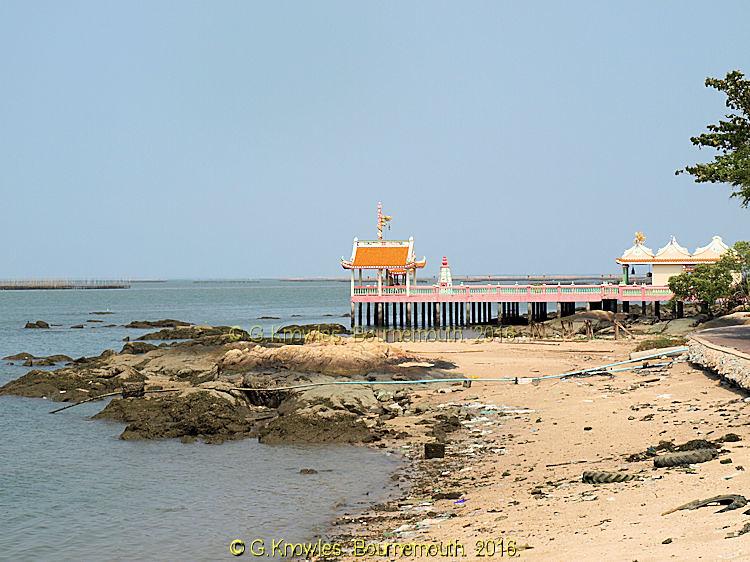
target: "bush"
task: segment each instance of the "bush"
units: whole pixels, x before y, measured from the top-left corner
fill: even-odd
[[[683,337],[679,337],[659,336],[659,337],[648,339],[641,342],[638,345],[635,349],[635,351],[644,351],[654,349],[684,345],[687,341],[687,339]]]

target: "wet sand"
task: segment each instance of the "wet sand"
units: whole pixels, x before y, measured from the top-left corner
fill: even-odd
[[[465,549],[464,560],[487,559],[478,555],[476,542],[503,538],[529,548],[518,551],[518,560],[741,560],[750,558],[750,534],[726,538],[750,520],[741,509],[718,514],[719,506],[660,515],[689,501],[733,493],[750,495],[750,477],[743,467],[750,467],[747,396],[705,372],[680,362],[665,370],[617,373],[613,378],[601,376],[544,381],[539,384],[474,383],[471,388],[421,389],[415,394],[415,403],[428,409],[426,416],[463,405],[463,411],[474,409],[473,419],[462,420],[462,430],[449,434],[445,459],[422,460],[422,443],[430,439],[418,417],[403,416],[389,421],[389,426],[406,431],[411,437],[392,444],[414,459],[413,471],[400,476],[413,481],[412,491],[400,500],[349,521],[340,520],[337,533],[362,537],[369,543],[461,543]],[[511,376],[528,377],[590,367],[625,359],[636,342],[596,341],[540,345],[492,342],[424,343],[399,344],[402,348],[455,362],[461,374],[483,377]],[[721,445],[728,452],[711,461],[682,468],[654,469],[652,459],[629,463],[626,458],[664,440],[680,443],[693,439],[715,440],[731,431],[743,440]],[[621,471],[638,476],[635,481],[594,485],[580,481],[584,470]],[[399,556],[399,560],[419,560],[425,557]],[[437,499],[442,492],[453,499]]]

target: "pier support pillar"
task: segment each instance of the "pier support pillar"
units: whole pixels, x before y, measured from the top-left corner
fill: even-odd
[[[630,311],[630,302],[628,301],[622,301],[622,312],[625,313],[629,313]]]
[[[477,323],[476,312],[476,303],[472,301],[471,306],[471,321],[472,325]]]
[[[351,304],[350,319],[351,328],[354,328],[355,324],[355,304],[352,300]]]
[[[434,326],[436,330],[439,330],[441,326],[440,304],[440,303],[435,301],[434,305],[434,309],[435,319]]]
[[[470,315],[470,304],[467,300],[464,305],[464,317],[463,315],[464,326],[469,326],[471,322],[469,321],[471,320]]]
[[[405,321],[404,314],[404,303],[402,302],[400,303],[399,304],[399,309],[400,318],[399,323],[400,321],[400,327],[403,328],[404,326],[404,319]]]
[[[454,323],[454,307],[452,302],[448,302],[450,303],[447,303],[448,311],[448,320],[447,324],[452,327],[453,327]]]
[[[395,329],[398,325],[397,320],[398,313],[398,309],[396,304],[395,301],[392,305],[392,324]]]
[[[425,315],[426,307],[426,303],[422,301],[421,306],[421,326],[423,329],[426,328],[426,313]]]
[[[409,302],[406,305],[406,326],[411,329],[412,323],[412,304],[413,303]]]
[[[366,305],[366,316],[367,326],[370,327],[371,325],[371,304],[369,301]]]
[[[660,317],[660,303],[659,301],[655,301],[654,304],[654,315],[658,320]]]
[[[363,322],[363,307],[362,303],[358,303],[358,326],[362,328]]]
[[[677,318],[683,318],[684,316],[684,302],[682,301],[676,301],[676,314]]]

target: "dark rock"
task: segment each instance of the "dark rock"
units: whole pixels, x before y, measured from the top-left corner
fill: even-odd
[[[348,334],[349,333],[346,327],[340,324],[334,323],[321,323],[317,324],[309,324],[299,325],[293,324],[281,327],[277,330],[275,335],[282,335],[303,337],[312,331],[318,331],[325,334],[330,335]]]
[[[23,365],[28,367],[35,366],[53,366],[59,363],[67,362],[71,362],[74,360],[66,355],[58,354],[45,357],[36,357],[32,356],[26,359]]]
[[[424,458],[427,459],[440,458],[444,458],[445,454],[445,443],[424,443]]]
[[[78,324],[79,325],[75,325],[71,326],[71,329],[83,329],[84,327],[84,325]]]
[[[344,411],[336,412],[329,411],[329,415],[323,416],[305,412],[292,412],[277,417],[272,420],[264,427],[259,430],[259,442],[268,444],[291,443],[366,443],[379,440],[379,436],[368,428],[359,416]]]
[[[137,382],[135,383],[123,383],[122,390],[122,398],[141,398],[145,396],[145,382]]]
[[[318,474],[318,471],[314,469],[308,468],[304,468],[299,471],[300,475],[301,474],[307,475]]]
[[[39,398],[45,397],[53,401],[77,401],[121,389],[122,379],[112,375],[109,371],[85,369],[77,369],[66,367],[55,371],[37,370],[32,370],[17,379],[9,382],[0,388],[0,395],[10,395]],[[129,378],[132,382],[134,378],[146,379],[142,374]]]
[[[114,312],[108,311],[94,311],[89,313],[89,314],[94,315],[109,315],[114,314]]]
[[[190,326],[165,329],[145,334],[137,339],[142,341],[149,340],[173,340],[184,339],[189,340],[204,338],[211,336],[226,336],[220,341],[215,342],[216,344],[229,343],[232,341],[249,341],[251,337],[249,333],[239,328],[227,326]]]
[[[271,316],[260,316],[256,319],[261,320],[279,320],[280,318],[281,317]]]
[[[38,320],[35,322],[27,322],[25,326],[26,329],[49,329],[50,325],[46,322],[42,320]]]
[[[209,391],[195,391],[184,395],[173,393],[161,394],[144,398],[126,398],[113,400],[99,413],[94,416],[95,419],[108,419],[128,423],[120,439],[191,438],[199,438],[211,443],[218,443],[230,439],[237,439],[253,435],[255,431],[257,412],[253,412],[244,402],[222,398]]]
[[[123,347],[121,354],[129,354],[133,355],[144,354],[159,348],[155,345],[143,342],[127,342]]]
[[[15,361],[18,360],[23,360],[34,359],[35,357],[31,354],[25,352],[21,352],[14,355],[10,355],[2,358],[5,360]]]
[[[160,328],[173,328],[191,326],[191,323],[170,319],[162,319],[164,320],[148,321],[133,321],[123,327],[128,328],[141,329]]]

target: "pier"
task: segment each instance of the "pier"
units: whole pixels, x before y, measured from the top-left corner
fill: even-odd
[[[125,289],[130,288],[130,282],[122,280],[73,280],[51,279],[33,279],[31,280],[0,280],[0,290],[73,290],[96,289]]]
[[[616,261],[622,268],[622,274],[617,283],[583,277],[587,282],[576,284],[580,277],[570,275],[567,284],[560,275],[557,283],[531,283],[532,277],[527,276],[523,283],[507,284],[508,278],[523,279],[516,276],[499,277],[507,283],[454,284],[447,258],[443,257],[437,283],[418,285],[417,272],[425,267],[427,258],[417,259],[414,250],[414,240],[384,240],[383,231],[392,218],[382,213],[382,204],[377,205],[377,240],[354,240],[350,259],[341,258],[341,266],[350,273],[350,327],[363,326],[413,328],[461,327],[482,324],[521,323],[521,303],[525,303],[527,323],[547,320],[549,304],[553,302],[559,318],[575,314],[578,305],[585,305],[586,309],[628,313],[632,303],[640,303],[640,312],[645,315],[648,308],[653,316],[660,317],[661,303],[674,297],[667,284],[670,275],[699,263],[718,260],[727,247],[715,236],[711,243],[692,254],[677,244],[674,238],[656,254],[642,244],[646,238],[638,232],[634,244]],[[653,271],[640,279],[648,279],[652,283],[635,283],[635,265],[649,265]],[[682,315],[684,303],[678,302],[675,308],[678,316]]]
[[[520,303],[526,303],[530,321],[542,321],[548,319],[548,303],[554,303],[559,317],[575,314],[577,305],[583,305],[590,310],[605,310],[613,312],[629,312],[631,302],[640,303],[643,312],[650,303],[654,315],[659,316],[660,303],[672,299],[672,294],[667,286],[639,285],[470,285],[442,286],[438,284],[427,286],[381,286],[353,285],[351,296],[351,326],[382,326],[435,328],[484,324],[516,323],[521,317]]]

